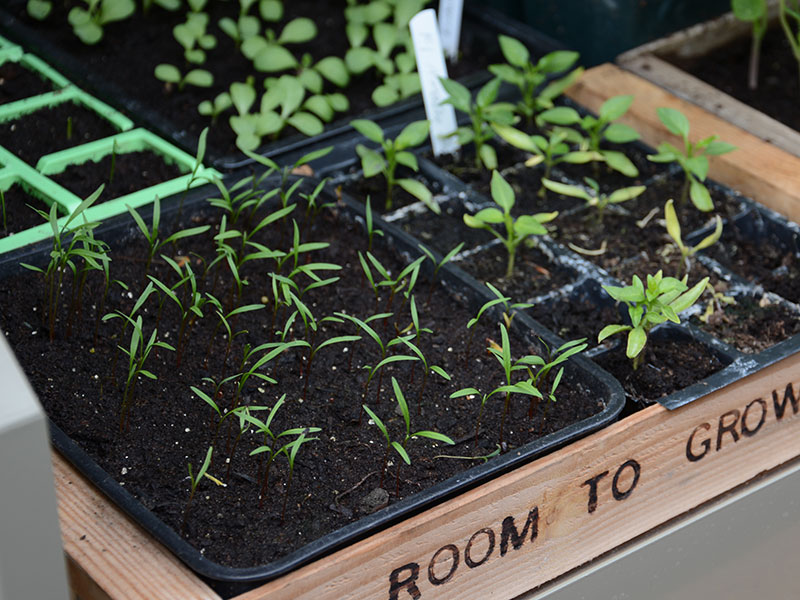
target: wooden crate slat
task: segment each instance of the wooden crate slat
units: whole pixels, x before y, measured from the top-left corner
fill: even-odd
[[[117,509],[57,453],[53,452],[52,457],[64,549],[68,556],[68,572],[73,579],[71,586],[82,600],[105,600],[109,598],[131,600],[222,600],[219,596],[185,567],[171,554]]]
[[[634,94],[634,102],[622,121],[638,130],[645,143],[654,146],[665,140],[677,145],[681,141],[666,130],[657,117],[655,107],[670,107],[678,109],[686,115],[691,125],[690,134],[693,142],[715,134],[722,140],[736,145],[738,150],[724,155],[711,157],[709,176],[735,189],[795,221],[800,221],[800,159],[687,101],[680,99],[658,86],[614,65],[605,64],[591,69],[567,92],[570,97],[595,112],[606,99],[621,93]]]
[[[550,580],[800,454],[800,405],[800,358],[794,356],[672,413],[655,405],[585,439],[344,550],[243,595],[235,600],[406,598],[447,600],[477,597],[512,598]],[[503,524],[510,516],[519,535],[532,509],[538,510],[537,533],[534,540],[532,523],[523,542],[503,532]],[[774,409],[773,390],[780,407],[789,383],[796,403],[788,397],[781,420]],[[590,481],[604,473],[597,481],[597,504],[590,513]],[[708,452],[700,460],[689,461],[686,448],[691,438],[691,452],[700,454],[708,440]],[[416,586],[399,585],[410,577]],[[391,593],[393,573],[397,594]],[[494,550],[489,552],[490,538],[494,537]],[[721,424],[720,449],[716,449]],[[638,468],[638,482],[631,487]]]

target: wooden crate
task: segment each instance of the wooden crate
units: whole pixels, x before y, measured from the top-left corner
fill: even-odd
[[[700,56],[742,35],[749,36],[752,28],[750,24],[739,21],[729,13],[720,18],[692,27],[626,52],[617,58],[617,63],[626,69],[670,91],[674,94],[709,111],[790,153],[800,157],[800,133],[695,77],[661,58],[672,55],[688,58]],[[775,2],[770,1],[771,11],[774,17],[777,8]],[[742,77],[746,76],[746,65],[742,65]]]
[[[795,354],[673,412],[654,405],[575,443],[280,578],[238,596],[234,600],[422,599],[513,598],[561,575],[779,465],[800,455],[800,355]],[[64,543],[75,593],[83,600],[109,599],[144,600],[189,599],[219,600],[219,596],[110,504],[57,455],[53,456]],[[588,72],[569,95],[595,110],[607,97],[624,92],[637,96],[626,118],[653,145],[668,136],[655,115],[655,106],[673,106],[687,114],[698,139],[714,132],[740,149],[712,160],[712,176],[796,220],[800,217],[800,160],[637,77],[612,65],[603,65]]]

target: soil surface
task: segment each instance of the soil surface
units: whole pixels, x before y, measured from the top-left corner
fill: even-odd
[[[13,120],[0,123],[0,145],[10,151],[33,166],[41,156],[61,150],[113,135],[119,132],[111,123],[94,112],[79,104],[71,102],[65,102],[50,108],[41,109]]]
[[[101,202],[122,196],[183,175],[177,165],[168,163],[158,154],[151,151],[139,151],[114,155],[108,155],[96,162],[90,160],[80,164],[70,165],[60,173],[49,177],[74,193],[80,198],[85,198],[95,191],[101,183],[106,186],[97,202]]]
[[[30,207],[34,207],[45,212],[49,212],[49,207],[40,199],[30,195],[23,187],[15,183],[2,193],[2,202],[0,202],[0,239],[43,223],[45,219]]]
[[[54,89],[52,85],[46,80],[17,62],[7,61],[0,65],[0,105],[47,92]]]
[[[266,440],[251,426],[237,443],[238,422],[227,418],[217,430],[218,414],[189,387],[194,385],[229,411],[236,402],[236,386],[229,382],[216,393],[211,382],[239,374],[245,348],[276,341],[276,331],[286,331],[289,341],[303,337],[304,325],[285,305],[273,311],[269,259],[244,261],[239,272],[244,283],[240,298],[227,261],[212,263],[221,214],[212,209],[195,211],[180,227],[209,225],[207,232],[160,248],[148,273],[173,288],[184,307],[191,296],[164,256],[195,271],[199,292],[218,297],[226,314],[236,305],[261,305],[261,309],[229,319],[236,336],[229,341],[210,303],[202,307],[203,318],[190,318],[182,335],[178,303],[157,292],[142,305],[145,338],[157,329],[159,339],[177,350],[154,349],[144,366],[159,379],[135,378],[125,427],[120,428],[128,359],[117,347],[128,348],[133,329],[120,319],[99,320],[105,313],[129,314],[144,287],[147,246],[135,232],[126,239],[110,239],[111,279],[125,282],[127,290],[114,283],[106,298],[100,273],[90,272],[81,295],[68,274],[59,300],[51,342],[42,277],[28,273],[6,279],[0,290],[2,326],[49,415],[109,473],[171,527],[181,530],[189,496],[188,462],[197,470],[211,444],[215,448],[209,474],[227,484],[227,488],[202,479],[186,520],[184,536],[209,559],[232,566],[262,565],[370,512],[469,468],[499,447],[513,448],[602,410],[595,385],[570,364],[552,406],[511,396],[509,415],[501,426],[504,402],[499,394],[489,399],[481,415],[479,397],[449,398],[451,393],[468,385],[486,393],[505,380],[497,360],[484,349],[503,340],[496,320],[487,314],[472,331],[464,327],[480,303],[448,292],[441,285],[432,284],[421,276],[414,293],[422,331],[418,343],[430,365],[439,365],[454,378],[449,382],[432,373],[425,381],[419,362],[390,362],[367,384],[366,365],[376,365],[381,358],[380,346],[353,322],[320,322],[312,344],[341,335],[361,335],[362,340],[330,345],[315,355],[309,375],[307,348],[288,349],[258,371],[278,384],[254,376],[243,384],[238,402],[261,420],[285,395],[285,403],[276,411],[271,430],[276,434],[293,427],[306,428],[308,441],[298,450],[292,480],[285,455],[276,456],[260,499],[267,454],[248,456]],[[341,311],[365,319],[378,312],[394,313],[370,323],[384,344],[414,322],[400,292],[392,299],[383,287],[376,298],[364,280],[356,251],[367,251],[362,229],[336,208],[308,221],[295,209],[301,240],[331,244],[309,252],[299,260],[341,265],[341,270],[320,273],[340,280],[304,294],[302,301],[319,320]],[[448,435],[457,443],[452,447],[420,438],[405,443],[413,463],[405,465],[393,451],[384,470],[385,439],[359,408],[365,401],[387,426],[392,439],[402,441],[405,430],[391,380],[397,378],[410,407],[411,432],[427,428]],[[249,243],[290,250],[292,225],[285,219],[254,234]],[[534,337],[513,334],[510,341],[512,356],[544,351]],[[375,256],[392,273],[398,273],[405,259],[376,241]],[[227,227],[251,231],[265,212],[249,217],[246,210],[237,223],[229,219]],[[412,354],[402,343],[387,348],[388,355]],[[288,434],[268,443],[276,448],[296,438]],[[163,237],[174,219],[162,217]],[[307,285],[313,280],[297,276],[298,284]]]
[[[17,3],[14,13],[20,20],[85,67],[85,72],[71,73],[80,83],[90,72],[92,78],[88,85],[102,89],[112,87],[126,96],[142,110],[154,113],[175,132],[196,139],[204,127],[209,126],[208,147],[212,158],[239,154],[234,144],[235,137],[228,124],[231,109],[216,120],[198,114],[197,107],[203,100],[212,100],[234,82],[243,82],[249,75],[255,75],[255,90],[262,90],[267,74],[254,71],[251,61],[241,54],[232,39],[217,27],[219,19],[225,17],[236,19],[239,11],[238,2],[212,2],[206,8],[211,20],[207,31],[216,37],[217,46],[206,52],[206,60],[202,67],[214,74],[214,84],[207,89],[188,85],[181,91],[156,79],[153,74],[156,65],[163,63],[176,65],[185,73],[183,49],[172,36],[174,26],[185,21],[185,11],[169,12],[154,4],[147,15],[138,10],[132,18],[105,25],[103,39],[95,46],[86,46],[75,36],[67,20],[70,7],[83,4],[75,0],[54,3],[51,15],[45,22],[38,22],[27,16],[24,2]],[[320,3],[314,0],[300,0],[284,4],[284,17],[270,28],[279,34],[287,22],[295,18],[313,16],[319,34],[309,43],[286,45],[299,61],[307,53],[315,63],[326,56],[344,56],[349,46],[345,33],[344,0]],[[478,72],[500,56],[495,33],[482,27],[464,27],[461,44],[462,54],[458,62],[449,66],[449,77],[456,79]],[[349,97],[350,109],[345,113],[337,113],[333,120],[348,119],[377,109],[371,99],[372,90],[382,82],[371,69],[366,74],[353,77],[344,92]],[[326,81],[323,93],[343,91]],[[288,126],[284,133],[288,136],[296,132]],[[257,3],[250,12],[257,13]]]
[[[789,44],[781,28],[777,26],[769,29],[762,42],[758,89],[750,90],[747,84],[751,41],[749,35],[743,36],[701,57],[688,60],[674,57],[665,57],[670,61],[695,76],[796,130],[800,130],[800,112],[797,107],[800,102],[800,79],[797,62],[794,58]]]

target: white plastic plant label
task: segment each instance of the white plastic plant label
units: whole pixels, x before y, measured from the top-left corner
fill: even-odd
[[[427,9],[420,12],[411,19],[409,25],[415,52],[418,72],[420,76],[423,100],[427,118],[430,124],[430,135],[433,152],[436,156],[457,152],[460,147],[454,133],[457,127],[455,111],[451,104],[441,104],[448,96],[439,79],[448,77],[435,10]]]
[[[463,0],[440,0],[438,13],[439,29],[445,56],[452,62],[456,62],[458,57],[463,8]]]

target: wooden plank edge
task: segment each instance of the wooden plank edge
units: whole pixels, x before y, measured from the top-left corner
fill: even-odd
[[[134,523],[99,492],[62,457],[53,450],[52,459],[63,545],[66,555],[71,588],[80,600],[221,600],[221,598],[168,551]]]
[[[443,600],[470,597],[514,598],[716,497],[764,472],[800,455],[800,420],[795,401],[800,395],[800,356],[795,355],[674,412],[653,406],[580,441],[347,548],[236,598],[240,600],[325,600],[387,597]],[[787,382],[795,394],[787,410],[788,396],[783,396],[785,412],[771,414],[768,402],[780,400]],[[592,508],[591,481],[596,481],[597,495]]]
[[[745,130],[749,133],[794,155],[800,157],[800,133],[767,115],[757,110],[652,54],[645,54],[618,60],[618,64],[625,69],[659,86],[721,118]]]
[[[615,65],[606,63],[588,70],[577,83],[566,92],[570,98],[596,112],[604,101],[613,96],[625,93],[634,95],[634,103],[621,121],[637,129],[645,143],[655,147],[664,140],[680,146],[680,140],[666,130],[657,117],[656,107],[674,107],[686,115],[691,125],[690,134],[694,141],[713,135],[738,147],[736,151],[711,158],[709,176],[795,221],[800,221],[800,158],[764,141],[740,128],[648,81]]]

